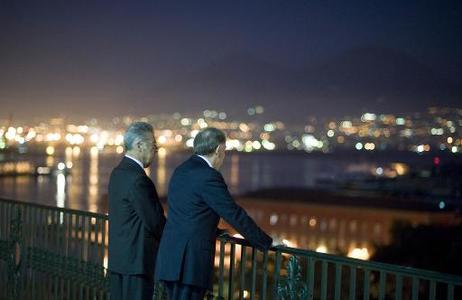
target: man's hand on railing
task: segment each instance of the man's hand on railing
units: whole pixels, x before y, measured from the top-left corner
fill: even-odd
[[[274,236],[273,235],[272,240],[273,238],[272,245],[270,246],[275,247],[287,246],[284,242],[283,240],[276,236]]]
[[[217,228],[217,237],[221,237],[221,236],[225,237],[229,236],[227,237],[231,236],[229,231],[226,229]]]

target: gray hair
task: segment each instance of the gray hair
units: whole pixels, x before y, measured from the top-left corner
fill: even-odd
[[[135,141],[141,140],[145,139],[148,135],[153,135],[153,127],[149,123],[143,122],[134,122],[128,126],[124,135],[124,146],[126,151],[133,149],[133,148]]]
[[[226,143],[226,137],[223,131],[213,127],[209,127],[199,132],[196,136],[193,143],[193,150],[194,154],[203,155],[208,155],[214,152],[219,145]]]

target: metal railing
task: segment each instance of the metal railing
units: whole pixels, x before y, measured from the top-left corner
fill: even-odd
[[[449,299],[462,299],[462,277],[393,265],[360,260],[324,254],[306,250],[284,247],[273,248],[266,252],[257,251],[244,240],[223,236],[218,238],[217,245],[214,292],[217,299]],[[108,219],[106,215],[15,201],[0,199],[0,299],[110,299],[107,272]],[[165,299],[165,292],[160,284],[156,284],[154,299]]]
[[[0,200],[0,259],[1,281],[6,283],[7,288],[0,290],[0,298],[17,299],[109,299],[108,286],[104,264],[107,251],[107,233],[108,223],[107,216],[88,212],[6,200]]]
[[[110,299],[107,265],[108,225],[108,215],[101,214],[16,201],[0,199],[0,299]],[[164,299],[165,295],[162,286],[156,283],[154,299]]]
[[[400,266],[348,258],[288,247],[275,247],[266,252],[261,252],[252,247],[246,240],[223,236],[218,238],[219,244],[217,252],[219,259],[217,272],[218,284],[214,291],[220,299],[337,299],[449,299],[462,299],[462,277],[453,275]]]

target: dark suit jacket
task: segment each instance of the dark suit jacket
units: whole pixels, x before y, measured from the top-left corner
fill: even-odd
[[[230,194],[222,176],[219,172],[212,168],[201,158],[194,155],[176,169],[170,181],[168,195],[168,220],[161,240],[157,259],[156,280],[178,281],[182,283],[196,286],[211,290],[217,228],[220,217],[222,217],[252,244],[260,249],[268,249],[271,245],[272,239],[260,229],[241,207],[234,202]]]
[[[132,159],[124,157],[118,166],[111,173],[109,185],[109,270],[123,274],[144,274],[152,277],[154,273],[156,253],[165,223],[164,211],[159,201],[156,189],[153,183],[142,168]]]

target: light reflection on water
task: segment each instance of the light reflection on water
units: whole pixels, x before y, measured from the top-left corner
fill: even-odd
[[[237,154],[233,153],[230,158],[231,162],[230,173],[230,177],[229,188],[231,193],[235,193],[238,191],[239,177],[239,157]]]
[[[98,195],[99,188],[98,184],[99,180],[98,166],[99,158],[99,153],[97,147],[91,147],[90,160],[89,174],[88,195],[88,211],[98,211],[98,205],[99,193]]]
[[[166,195],[167,191],[166,189],[167,181],[167,177],[166,179],[167,174],[166,165],[166,152],[164,151],[159,153],[157,160],[157,164],[156,183],[157,191],[159,195]]]
[[[57,183],[56,200],[56,206],[61,208],[65,207],[65,198],[66,178],[64,174],[58,174],[57,176],[56,185]]]

